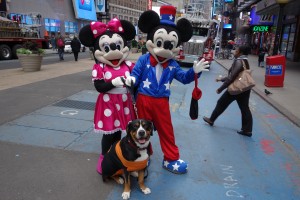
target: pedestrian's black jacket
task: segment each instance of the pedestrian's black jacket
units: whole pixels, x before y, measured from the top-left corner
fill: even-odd
[[[244,70],[243,65],[242,59],[243,60],[247,69],[250,69],[249,64],[246,56],[241,56],[237,58],[235,58],[233,63],[231,67],[228,71],[228,75],[227,77],[223,77],[221,80],[223,83],[218,90],[221,92],[225,89],[238,77],[239,73],[243,71]]]
[[[80,52],[81,43],[80,42],[77,38],[73,38],[73,40],[71,42],[71,47],[73,52]]]

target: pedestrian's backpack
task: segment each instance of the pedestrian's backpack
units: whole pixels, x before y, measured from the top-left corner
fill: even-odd
[[[57,43],[58,45],[58,47],[63,47],[64,45],[64,43],[62,39],[60,38],[59,38]]]

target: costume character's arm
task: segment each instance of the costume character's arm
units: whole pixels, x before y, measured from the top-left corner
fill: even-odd
[[[134,86],[138,86],[139,84],[142,80],[144,73],[143,73],[146,68],[147,68],[146,64],[147,58],[146,54],[139,58],[135,64],[130,76],[129,75],[126,79],[126,85],[131,86],[131,82],[133,82]]]
[[[199,62],[195,61],[194,62],[193,68],[192,68],[187,71],[182,70],[180,67],[177,67],[177,72],[175,76],[175,79],[179,81],[184,84],[187,84],[193,81],[194,79],[194,74],[196,73],[198,77],[199,78],[202,73],[202,71],[210,71],[207,69],[209,66],[209,65],[208,61],[205,61],[205,59],[201,59]],[[177,64],[178,66],[178,63]]]
[[[95,80],[94,83],[95,89],[100,93],[104,93],[114,88],[115,86],[111,83],[113,82],[106,82],[102,79],[100,80]]]
[[[105,81],[103,75],[103,65],[102,68],[99,64],[95,64],[93,68],[92,74],[93,78],[94,85],[97,91],[101,93],[104,93],[114,88],[115,87],[123,87],[124,84],[122,80],[121,81],[121,77],[117,77],[112,80],[113,81],[107,82]]]

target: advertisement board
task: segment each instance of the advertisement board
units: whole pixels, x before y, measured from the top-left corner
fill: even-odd
[[[105,13],[106,1],[107,0],[95,0],[96,12],[99,13]]]
[[[83,19],[87,20],[96,21],[97,20],[96,15],[95,4],[94,0],[71,0],[73,1],[73,5],[75,14],[75,17],[78,19]]]

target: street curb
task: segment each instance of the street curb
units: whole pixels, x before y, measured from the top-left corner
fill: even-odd
[[[300,119],[293,114],[285,108],[275,101],[269,97],[265,95],[266,94],[257,88],[255,86],[252,90],[259,96],[268,103],[279,112],[289,119],[289,120],[297,126],[300,127]],[[228,68],[226,67],[220,62],[215,59],[214,61],[221,65],[224,69],[228,70]]]

